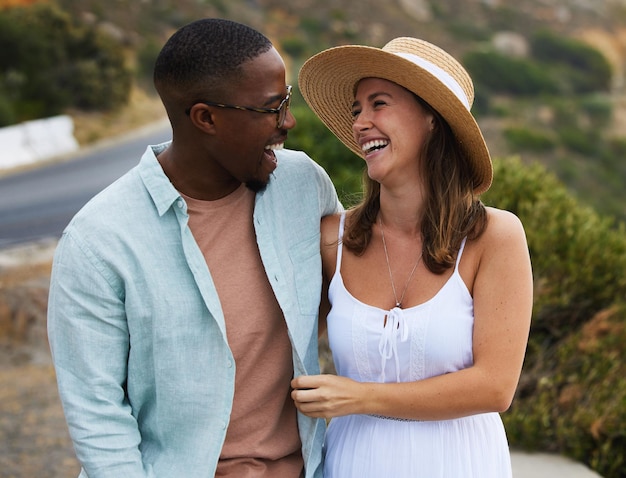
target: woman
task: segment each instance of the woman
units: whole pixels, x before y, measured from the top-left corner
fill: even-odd
[[[491,158],[480,130],[470,111],[474,85],[464,68],[448,54],[432,44],[414,38],[397,38],[381,49],[363,46],[345,46],[328,49],[309,59],[300,71],[300,87],[306,102],[347,147],[364,158],[367,166],[364,200],[345,214],[326,217],[322,223],[323,270],[331,308],[327,318],[329,341],[338,375],[301,376],[294,379],[292,396],[299,410],[308,416],[332,418],[326,436],[325,478],[357,477],[500,478],[512,476],[506,435],[499,414],[510,406],[520,375],[529,332],[532,304],[532,275],[524,229],[512,213],[484,206],[478,198],[492,182]]]

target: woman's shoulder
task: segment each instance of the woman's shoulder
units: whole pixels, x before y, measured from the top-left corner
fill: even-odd
[[[526,237],[523,225],[520,219],[513,213],[507,210],[499,209],[492,207],[486,207],[487,217],[487,225],[483,233],[478,240],[482,247],[487,250],[506,248],[516,243],[526,245]]]
[[[511,211],[490,207],[486,207],[487,217],[487,225],[486,232],[493,234],[500,234],[510,232],[523,232],[523,226],[521,220]]]

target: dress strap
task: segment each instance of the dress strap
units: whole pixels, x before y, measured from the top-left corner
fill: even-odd
[[[461,245],[458,252],[455,266],[455,270],[458,270],[458,268],[461,258],[466,242],[467,238],[466,236],[462,241]]]
[[[342,242],[344,230],[345,218],[346,214],[345,211],[341,213],[340,218],[338,233],[338,241],[337,252],[336,267],[335,274],[339,273],[340,269],[342,254],[343,247],[342,246]]]

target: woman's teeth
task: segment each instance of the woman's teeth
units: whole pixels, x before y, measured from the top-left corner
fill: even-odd
[[[366,153],[369,153],[375,150],[381,149],[385,147],[389,144],[389,142],[384,140],[374,140],[367,142],[362,145],[362,151]]]

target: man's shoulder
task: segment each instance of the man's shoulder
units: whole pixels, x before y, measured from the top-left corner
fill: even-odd
[[[106,224],[114,223],[127,216],[128,211],[135,208],[140,200],[139,196],[145,196],[144,189],[139,185],[140,181],[135,169],[132,169],[116,180],[94,196],[76,213],[70,224],[74,226],[91,228]]]
[[[285,149],[276,151],[278,166],[274,175],[278,179],[286,179],[290,181],[311,181],[315,178],[326,178],[327,174],[324,169],[303,151]]]
[[[299,150],[285,149],[274,151],[277,158],[279,167],[284,165],[288,168],[293,168],[294,166],[301,167],[304,165],[308,165],[313,166],[317,164],[304,152]]]

